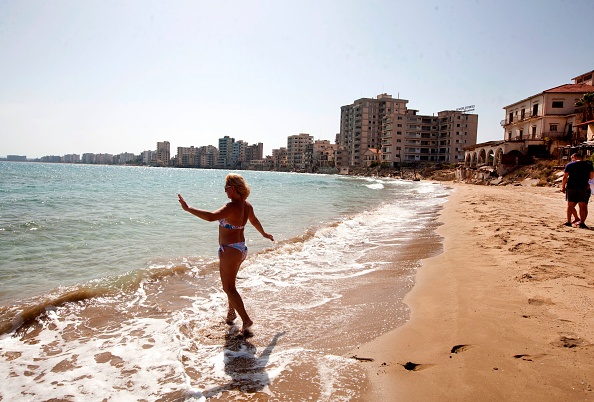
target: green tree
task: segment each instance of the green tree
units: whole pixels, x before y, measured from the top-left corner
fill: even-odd
[[[582,123],[583,122],[594,120],[594,93],[585,93],[582,98],[576,101],[575,106],[581,109],[579,111],[581,114]]]

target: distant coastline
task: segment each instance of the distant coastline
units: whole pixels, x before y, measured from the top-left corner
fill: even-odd
[[[427,179],[439,181],[451,181],[455,179],[455,168],[450,164],[420,163],[410,163],[397,168],[393,168],[383,167],[378,165],[366,167],[359,167],[341,170],[334,167],[317,167],[308,170],[300,169],[257,169],[233,167],[193,167],[171,166],[153,166],[136,163],[117,164],[97,163],[92,164],[79,162],[51,162],[43,161],[38,158],[34,159],[20,160],[8,160],[5,158],[0,158],[0,162],[52,163],[57,164],[86,165],[125,166],[148,167],[183,169],[226,170],[253,171],[264,171],[317,174],[337,174],[355,176],[394,178],[408,180],[416,180]]]

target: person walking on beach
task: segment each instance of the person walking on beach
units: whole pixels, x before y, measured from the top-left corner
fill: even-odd
[[[576,211],[575,205],[578,204],[579,214],[579,228],[588,228],[585,223],[588,213],[588,209],[587,205],[590,195],[589,180],[594,178],[594,170],[592,164],[582,160],[582,155],[578,153],[571,154],[571,162],[566,165],[562,182],[562,187],[561,191],[566,194],[567,206],[567,217],[566,226],[572,226],[571,219]]]
[[[241,318],[243,323],[241,333],[245,336],[251,335],[250,328],[253,324],[245,309],[242,298],[236,287],[236,279],[240,266],[247,256],[247,247],[245,243],[244,228],[248,220],[263,237],[274,241],[273,235],[265,232],[250,203],[246,201],[250,193],[249,187],[242,176],[237,174],[227,174],[225,182],[225,192],[230,201],[220,208],[212,212],[191,207],[186,202],[182,196],[178,194],[179,201],[183,210],[188,212],[202,219],[210,222],[218,220],[219,224],[219,251],[218,249],[220,275],[223,289],[227,296],[229,305],[227,317],[227,323],[232,324],[236,317],[237,312]]]

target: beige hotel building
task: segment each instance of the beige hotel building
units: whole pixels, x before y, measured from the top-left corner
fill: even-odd
[[[437,116],[418,115],[418,110],[407,108],[408,100],[391,98],[393,96],[383,93],[374,98],[360,98],[352,104],[341,107],[341,115],[340,132],[337,138],[337,152],[336,163],[338,168],[366,166],[372,160],[366,156],[371,155],[392,167],[398,166],[402,163],[422,162],[455,163],[464,161],[464,147],[476,144],[478,125],[478,115],[467,113],[472,107],[462,108],[458,110],[447,110],[439,112]]]

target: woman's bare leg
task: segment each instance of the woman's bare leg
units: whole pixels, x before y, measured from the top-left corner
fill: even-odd
[[[233,308],[239,315],[243,322],[242,331],[247,330],[253,323],[246,311],[241,297],[236,287],[236,277],[243,259],[240,251],[230,247],[225,247],[224,251],[220,253],[220,273],[223,289],[227,295],[229,303],[229,314]]]
[[[235,309],[231,306],[230,300],[229,302],[229,306],[227,315],[225,320],[227,324],[232,325],[237,316]]]

